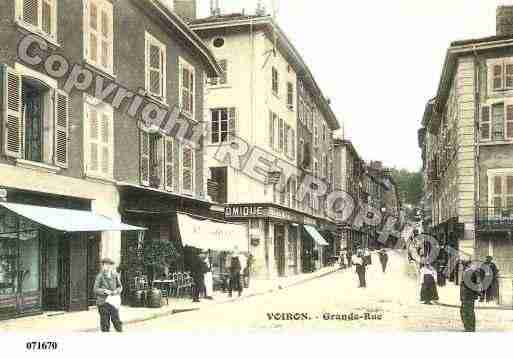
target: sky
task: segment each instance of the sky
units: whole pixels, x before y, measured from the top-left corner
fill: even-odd
[[[495,35],[495,17],[497,5],[513,5],[513,0],[371,0],[364,1],[348,0],[275,0],[274,8],[271,0],[262,0],[269,12],[276,8],[278,22],[298,50],[314,75],[325,96],[331,100],[333,110],[344,127],[346,137],[352,141],[364,161],[379,160],[386,166],[406,169],[414,171],[421,169],[421,155],[417,140],[417,136],[426,102],[435,96],[447,48],[451,42],[457,40]],[[239,12],[253,13],[258,0],[219,0],[222,13]],[[199,0],[199,16],[209,16],[210,0]]]

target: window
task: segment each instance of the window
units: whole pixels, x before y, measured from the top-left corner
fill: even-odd
[[[279,145],[279,124],[278,117],[274,112],[270,111],[269,114],[269,131],[270,145],[271,149],[276,150],[278,150]]]
[[[314,127],[314,147],[318,147],[319,145],[319,138],[318,127],[316,124]]]
[[[290,135],[289,133],[290,143],[290,156],[294,161],[296,154],[296,146],[295,131],[292,129],[290,129]]]
[[[182,188],[184,193],[193,194],[194,190],[194,181],[195,169],[194,171],[195,162],[194,149],[187,145],[182,145],[182,159],[181,163],[182,165]]]
[[[175,175],[175,162],[174,158],[175,150],[175,142],[171,136],[165,136],[164,139],[164,186],[167,191],[173,191],[175,183],[174,177]]]
[[[298,116],[300,123],[305,124],[305,106],[302,100],[300,100],[298,104]]]
[[[194,119],[195,105],[195,70],[193,66],[192,66],[184,60],[180,58],[180,99],[180,106],[184,114],[191,119]]]
[[[294,108],[294,85],[290,82],[288,82],[287,85],[287,107],[291,110],[295,109]]]
[[[54,41],[57,41],[57,0],[16,0],[16,16],[18,23],[31,31],[42,35]]]
[[[100,103],[93,98],[86,96],[84,114],[85,114],[84,139],[85,171],[86,175],[94,177],[113,178],[114,145],[113,116],[114,112],[112,107],[106,104]]]
[[[327,129],[325,124],[323,124],[322,127],[322,139],[323,143],[326,143],[327,141]]]
[[[313,166],[314,177],[317,178],[319,177],[319,171],[318,160],[316,159],[314,159],[314,168]]]
[[[327,170],[327,166],[328,166],[327,162],[327,158],[326,154],[323,154],[322,157],[322,165],[321,163],[322,171],[322,176],[323,178],[327,178],[328,177]]]
[[[289,136],[290,126],[286,124],[285,123],[284,132],[284,146],[283,151],[286,156],[289,156],[289,146],[290,148]]]
[[[95,66],[110,74],[113,74],[113,6],[111,2],[104,0],[84,0],[84,43],[85,59]]]
[[[298,160],[300,165],[303,165],[304,159],[305,159],[304,154],[304,140],[302,137],[299,141],[299,147]]]
[[[501,59],[499,60],[493,60],[488,63],[489,71],[490,84],[490,88],[494,91],[513,89],[513,59]]]
[[[513,174],[498,173],[489,175],[489,187],[491,191],[490,202],[490,206],[493,207],[493,216],[502,216],[505,211],[509,212],[511,216],[511,210],[513,210]]]
[[[278,70],[274,67],[272,67],[272,90],[275,95],[279,95],[279,75]]]
[[[480,127],[480,137],[481,141],[496,141],[513,140],[513,104],[507,103],[497,103],[495,104],[483,106],[481,110]]]
[[[164,171],[163,164],[163,156],[164,154],[162,148],[163,139],[160,135],[148,132],[146,128],[140,131],[140,173],[142,185],[160,189],[164,185],[163,178],[164,180],[163,171]]]
[[[17,71],[4,65],[0,70],[0,103],[4,104],[1,128],[3,128],[2,135],[3,151],[5,156],[53,165],[63,168],[67,168],[69,159],[69,99],[67,94],[49,86],[40,79],[36,79],[30,76],[23,76]],[[52,92],[56,93],[52,102]]]
[[[278,137],[278,150],[279,152],[283,152],[284,148],[284,128],[285,130],[284,124],[284,120],[280,118],[279,121],[279,127],[278,132],[279,130]]]
[[[226,85],[228,82],[228,77],[227,73],[228,69],[228,61],[226,60],[219,60],[218,62],[223,72],[219,78],[214,78],[212,82],[212,86],[219,86]]]
[[[222,108],[220,109],[215,109],[211,111],[211,130],[212,136],[211,140],[213,144],[226,143],[231,141],[235,138],[236,134],[236,108]]]
[[[146,71],[145,82],[146,86],[145,87],[149,95],[156,97],[160,101],[165,102],[166,92],[166,68],[167,64],[166,57],[166,46],[155,38],[150,34],[146,32],[146,62],[145,67]]]

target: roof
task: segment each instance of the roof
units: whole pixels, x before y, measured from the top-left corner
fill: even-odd
[[[458,40],[451,43],[451,47],[456,46],[460,46],[474,44],[488,43],[489,42],[505,40],[509,39],[513,39],[513,35],[493,35],[495,36],[491,36],[480,38],[470,39]]]
[[[334,145],[337,146],[345,146],[349,148],[353,155],[357,160],[362,161],[357,151],[352,142],[353,141],[342,139],[334,139]]]
[[[263,28],[270,36],[274,31],[277,36],[278,49],[287,59],[306,87],[312,94],[325,117],[331,130],[336,130],[341,127],[328,101],[322,92],[309,68],[304,61],[300,54],[283,31],[272,17],[268,15],[245,15],[238,13],[233,14],[214,16],[195,20],[189,23],[190,27],[198,33],[203,33],[208,31],[212,31],[229,28],[248,27],[252,26]]]
[[[177,14],[172,11],[159,0],[132,0],[133,3],[144,11],[158,17],[163,21],[168,24],[182,35],[185,42],[198,52],[202,61],[206,66],[206,71],[209,77],[216,77],[223,72],[211,50],[206,45]]]

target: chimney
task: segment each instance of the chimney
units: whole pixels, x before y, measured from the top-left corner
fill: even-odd
[[[197,17],[197,7],[196,0],[174,0],[174,12],[182,18],[185,22],[189,22],[195,20]]]
[[[498,6],[496,12],[496,36],[509,35],[513,35],[513,5],[506,6],[504,5],[502,6]]]

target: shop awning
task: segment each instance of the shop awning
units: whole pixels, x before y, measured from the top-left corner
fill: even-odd
[[[21,216],[40,224],[53,229],[65,232],[93,232],[116,231],[137,231],[146,230],[145,228],[135,227],[111,220],[110,218],[87,211],[54,208],[29,205],[0,202],[0,206],[5,208]]]
[[[178,218],[180,233],[183,245],[197,248],[205,250],[223,251],[234,252],[249,252],[248,236],[246,226],[242,225],[225,223],[220,223],[209,220],[199,220],[184,214],[177,214]]]
[[[307,232],[313,239],[318,245],[324,246],[328,246],[329,244],[322,236],[315,227],[308,225],[304,225],[305,229]]]

